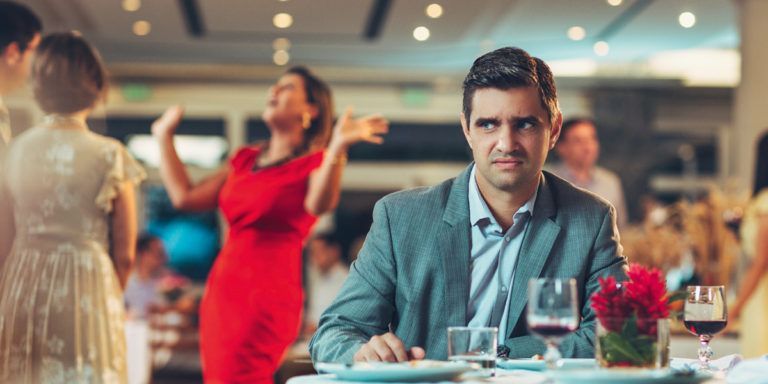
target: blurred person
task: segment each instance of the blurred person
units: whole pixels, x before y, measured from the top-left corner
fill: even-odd
[[[167,257],[164,246],[161,239],[153,235],[147,233],[140,235],[136,243],[136,257],[133,270],[129,277],[124,293],[124,298],[129,318],[140,319],[146,319],[151,306],[160,304],[162,300],[159,295],[158,288],[162,278],[170,274],[166,267]]]
[[[332,130],[333,104],[330,87],[304,67],[290,68],[270,89],[268,102],[261,116],[270,130],[270,140],[237,150],[227,166],[198,184],[192,183],[174,148],[173,135],[184,113],[181,107],[171,107],[151,127],[159,144],[161,155],[160,174],[176,209],[195,211],[220,207],[229,224],[227,239],[209,275],[200,310],[200,338],[204,380],[208,382],[233,382],[270,383],[285,350],[298,337],[303,300],[301,268],[302,244],[319,215],[334,209],[338,203],[341,178],[349,147],[360,142],[381,143],[388,127],[386,120],[377,115],[352,120],[350,108],[338,120]]]
[[[348,274],[348,268],[341,259],[341,247],[338,241],[332,234],[322,234],[314,237],[308,243],[309,255],[309,266],[307,274],[308,304],[304,328],[305,333],[311,335],[316,329],[321,313],[329,306],[340,290]]]
[[[135,187],[145,176],[143,170],[119,141],[90,132],[86,121],[93,109],[104,100],[108,84],[106,71],[96,50],[76,33],[57,33],[45,37],[37,48],[32,68],[33,94],[39,106],[47,115],[42,123],[27,130],[12,142],[8,150],[2,186],[9,191],[15,225],[15,238],[0,279],[0,382],[29,383],[69,382],[122,383],[126,382],[126,355],[122,294],[134,256],[136,225]]]
[[[529,279],[541,277],[574,278],[578,284],[581,321],[579,328],[564,338],[560,348],[565,357],[594,357],[595,314],[590,305],[592,294],[599,290],[599,277],[613,276],[624,281],[626,265],[615,224],[615,209],[605,201],[541,169],[547,156],[559,137],[561,119],[553,76],[547,64],[518,48],[504,47],[483,55],[474,62],[463,83],[463,110],[460,116],[462,131],[475,159],[461,174],[438,185],[399,192],[384,197],[375,204],[371,229],[339,295],[321,317],[319,327],[309,346],[313,362],[396,361],[425,358],[443,360],[447,359],[447,326],[499,327],[499,354],[517,358],[543,353],[546,345],[528,332],[524,310]]]
[[[741,354],[748,358],[768,354],[768,328],[765,323],[768,316],[768,131],[761,136],[757,147],[756,162],[756,170],[752,200],[745,212],[740,230],[743,251],[751,261],[750,268],[740,285],[736,302],[729,310],[729,321],[740,319],[739,324],[741,344]]]
[[[6,149],[10,142],[12,135],[10,123],[10,114],[3,101],[3,97],[21,87],[28,78],[31,60],[36,47],[39,43],[42,24],[36,15],[26,6],[13,2],[0,0],[0,181],[2,177],[2,166]],[[9,252],[13,237],[14,224],[11,215],[0,216],[0,268],[2,267],[3,257]],[[0,190],[0,211],[8,211],[9,199],[3,195],[4,191]]]
[[[573,118],[563,122],[559,140],[556,146],[556,150],[562,162],[552,168],[552,173],[578,186],[596,194],[612,203],[616,209],[619,229],[625,228],[628,220],[626,205],[620,178],[614,173],[596,164],[599,156],[600,145],[598,139],[596,126],[591,119],[583,118]]]
[[[26,6],[10,1],[0,1],[0,152],[6,148],[11,138],[10,117],[2,98],[6,95],[21,87],[26,81],[28,77],[33,53],[40,41],[41,37],[42,24],[37,16]]]

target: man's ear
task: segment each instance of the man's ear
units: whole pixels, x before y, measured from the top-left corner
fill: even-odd
[[[461,127],[462,125],[462,131],[467,142],[470,148],[473,148],[473,145],[471,137],[469,133],[469,124],[463,112],[461,112],[459,118],[460,116]]]
[[[12,42],[3,49],[2,54],[2,60],[5,65],[10,67],[16,64],[21,60],[22,56],[22,52],[20,52],[19,47],[17,42]]]
[[[558,114],[552,126],[550,134],[550,147],[549,145],[550,150],[554,149],[560,135],[562,124],[562,115],[559,111]]]

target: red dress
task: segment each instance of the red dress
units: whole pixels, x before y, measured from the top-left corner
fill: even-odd
[[[303,242],[316,218],[305,211],[304,202],[308,187],[308,174],[320,166],[323,156],[322,151],[294,159],[282,165],[252,171],[261,149],[255,148],[243,148],[231,160],[232,169],[220,193],[219,205],[229,224],[229,233],[209,275],[200,310],[200,342],[204,378],[207,383],[271,383],[283,353],[298,335],[303,304],[301,255]]]

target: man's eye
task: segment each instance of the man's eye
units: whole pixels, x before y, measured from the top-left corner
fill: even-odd
[[[485,130],[489,130],[495,128],[496,124],[493,122],[484,122],[481,124],[481,128]]]
[[[518,129],[525,130],[529,130],[535,128],[535,123],[530,121],[522,121],[517,124],[518,125]]]

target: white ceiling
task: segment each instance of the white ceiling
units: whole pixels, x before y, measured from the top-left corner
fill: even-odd
[[[209,76],[229,77],[263,75],[270,78],[282,69],[272,63],[272,41],[280,36],[291,40],[289,64],[303,64],[318,68],[334,69],[335,77],[383,77],[454,76],[463,74],[479,54],[496,47],[511,45],[519,46],[548,61],[567,74],[585,65],[584,74],[590,76],[616,72],[629,77],[654,77],[653,63],[670,54],[679,65],[681,50],[703,52],[734,52],[738,46],[738,30],[733,0],[624,0],[620,6],[609,6],[605,0],[218,0],[143,0],[137,12],[125,12],[119,0],[23,0],[42,17],[47,31],[77,29],[97,46],[117,76],[178,76],[205,73]],[[364,37],[373,8],[388,3],[379,35],[372,40]],[[183,7],[184,3],[196,5],[204,33],[194,37],[188,30]],[[294,24],[286,30],[272,26],[272,18],[278,11],[293,14]],[[678,25],[677,18],[681,11],[692,11],[698,19],[694,28],[686,29]],[[580,42],[569,41],[565,32],[574,24],[584,27],[588,36]],[[130,31],[136,20],[148,20],[152,26],[150,34],[141,38]],[[445,12],[440,19],[431,19],[425,15],[425,6],[433,2],[441,3]],[[419,43],[412,36],[413,28],[422,24],[431,30],[431,39]],[[610,43],[610,53],[603,57],[595,55],[592,46],[600,38]]]

